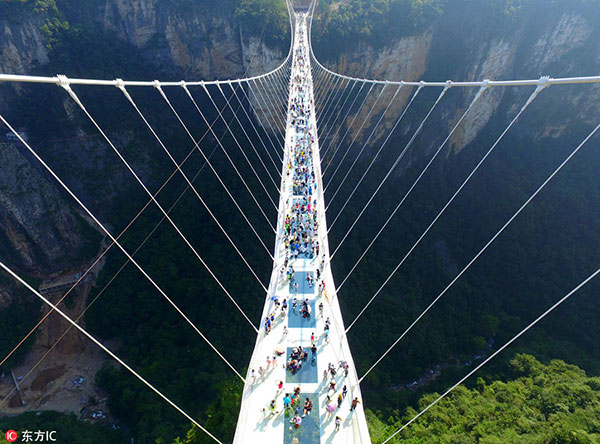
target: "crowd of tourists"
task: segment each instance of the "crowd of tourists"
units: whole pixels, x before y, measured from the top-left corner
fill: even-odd
[[[294,131],[287,131],[292,150],[288,155],[284,181],[291,187],[292,195],[286,202],[282,240],[285,246],[285,260],[279,272],[279,282],[290,287],[289,310],[305,318],[313,316],[310,299],[298,300],[299,284],[292,262],[297,259],[310,259],[317,261],[322,253],[318,242],[319,216],[317,208],[317,190],[318,186],[313,163],[315,136],[310,122],[314,104],[311,100],[308,56],[304,27],[300,27],[296,35],[299,43],[293,50],[294,66],[291,86],[293,90],[288,112],[289,118],[288,123]],[[323,390],[327,389],[324,407],[327,412],[326,422],[334,418],[335,430],[338,431],[342,423],[340,408],[348,392],[347,386],[342,383],[348,375],[349,367],[346,361],[340,361],[337,367],[331,363],[324,372]],[[288,419],[290,430],[300,429],[304,418],[312,412],[313,402],[308,396],[300,394],[301,390],[299,386],[283,396],[283,412]],[[293,347],[289,353],[283,366],[294,376],[308,365],[313,365],[317,355],[317,341],[314,332],[310,336],[310,350],[300,345]],[[288,308],[288,300],[284,298],[282,304],[277,296],[273,296],[274,310],[264,321],[265,334],[269,334],[278,317],[285,318]],[[318,287],[317,299],[321,298],[325,290],[325,284],[321,277],[325,262],[325,254],[314,272],[305,272],[308,288]],[[271,416],[279,414],[276,401],[283,392],[283,382],[279,381],[276,396],[263,411]],[[327,344],[331,321],[328,317],[324,322],[323,345]],[[266,368],[275,367],[276,356],[268,356]],[[360,402],[355,397],[350,404],[351,413]],[[321,299],[318,306],[320,318],[323,318],[323,303]],[[282,355],[285,349],[281,347],[275,354]],[[284,325],[283,334],[284,339],[288,331]],[[261,380],[264,372],[261,366],[259,373]],[[252,369],[252,378],[256,381],[256,373]]]

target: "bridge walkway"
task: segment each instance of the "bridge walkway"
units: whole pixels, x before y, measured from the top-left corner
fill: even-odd
[[[297,12],[281,187],[275,253],[275,260],[259,333],[248,371],[234,443],[305,444],[370,443],[357,375],[344,331],[344,326],[330,267],[324,202],[307,33],[307,15]],[[309,354],[295,373],[286,367],[294,350],[301,347]],[[283,409],[285,394],[292,395],[297,387],[300,392],[298,408]],[[303,416],[306,398],[310,399],[313,405],[311,413]],[[310,315],[302,317],[304,303],[309,307]],[[360,402],[352,412],[351,402],[356,397]],[[329,317],[329,331],[325,334],[325,324]],[[317,352],[315,357],[311,350],[314,342]],[[335,390],[330,390],[330,383],[335,381]],[[338,398],[341,393],[343,398],[338,409]],[[288,310],[281,310],[285,300]],[[341,424],[336,432],[336,420]],[[335,375],[327,370],[334,367]],[[318,308],[323,303],[322,315]],[[296,427],[298,417],[302,423]]]

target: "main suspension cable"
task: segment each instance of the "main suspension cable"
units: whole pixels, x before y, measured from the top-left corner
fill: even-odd
[[[108,246],[81,275],[77,280],[63,295],[56,303],[57,306],[79,285],[115,244],[112,241]],[[35,331],[50,315],[53,311],[48,311],[38,322],[13,348],[0,362],[1,367],[16,351]],[[149,206],[154,201],[150,198],[145,204],[125,227],[116,237],[117,240],[121,238]],[[208,128],[197,143],[192,148],[185,157],[179,164],[180,169],[185,164],[198,147],[198,146],[209,132]],[[178,172],[176,167],[154,194],[155,199],[160,194],[165,187],[169,184],[171,180]],[[192,183],[206,165],[205,161],[192,181]],[[217,147],[216,143],[208,157],[210,160]],[[152,234],[164,220],[164,216],[151,232]],[[173,204],[167,212],[170,213],[175,204]],[[218,119],[217,117],[212,123],[211,126],[215,124]],[[174,202],[176,203],[182,198],[183,194]],[[221,137],[222,139],[226,135],[226,130]],[[148,235],[142,244],[144,244],[149,237]],[[125,264],[130,263],[127,259]],[[134,256],[137,250],[131,255]]]

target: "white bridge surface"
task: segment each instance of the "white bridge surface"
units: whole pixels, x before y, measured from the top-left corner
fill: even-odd
[[[317,130],[313,104],[314,102],[306,14],[297,12],[289,96],[283,165],[273,270],[262,316],[261,325],[249,367],[243,392],[241,409],[234,439],[235,444],[262,443],[269,444],[356,443],[369,444],[370,440],[357,375],[346,337],[329,262],[329,253]],[[287,276],[281,274],[289,248],[286,248],[285,221],[297,196],[293,196],[293,173],[296,145],[305,136],[301,126],[298,133],[290,107],[301,93],[308,108],[306,130],[313,136],[312,157],[315,179],[312,200],[316,202],[318,226],[312,240],[317,240],[321,251],[312,258],[290,258],[289,262],[295,271],[295,281],[299,283],[300,291],[306,287],[305,273],[312,273],[315,279],[312,294],[298,293],[297,314],[306,297],[314,308],[307,322],[316,322],[315,326],[293,327],[300,318],[293,313],[291,301],[295,295]],[[314,394],[314,405],[311,414],[303,418],[300,427],[296,429],[290,421],[296,416],[293,411],[283,412],[283,398],[286,393],[291,393],[299,386],[302,394]],[[284,367],[289,358],[288,349],[300,345],[309,351],[309,356],[295,377],[312,375],[308,382],[291,382],[291,372]],[[344,385],[348,392],[341,405],[330,415],[327,410],[328,394],[335,405]],[[338,370],[334,378],[337,386],[335,393],[328,391],[332,377],[323,378],[330,362]],[[274,302],[274,295],[281,302],[286,298],[289,306],[284,318]],[[275,322],[269,334],[265,334],[264,321],[272,312],[275,316]],[[314,332],[318,353],[314,363],[310,352],[311,336]],[[267,368],[267,358],[276,354],[276,349],[285,353],[277,358],[277,365]],[[331,321],[328,341],[325,340],[324,329],[327,316]],[[318,281],[315,274],[324,258],[325,266]],[[356,396],[360,402],[354,412],[350,411],[351,402]],[[339,367],[340,361],[348,363],[348,375]],[[340,429],[336,432],[335,419],[338,415],[341,419]],[[321,279],[325,285],[325,291],[318,293]],[[302,416],[305,396],[301,396],[300,411]],[[317,308],[322,301],[324,308],[322,317]],[[276,404],[275,412],[271,411],[270,404],[273,399]],[[282,391],[277,389],[280,380],[284,383]],[[264,376],[260,376],[259,367],[265,369]],[[284,325],[288,331],[284,336]],[[256,379],[251,375],[253,369]],[[297,83],[298,76],[302,79]]]

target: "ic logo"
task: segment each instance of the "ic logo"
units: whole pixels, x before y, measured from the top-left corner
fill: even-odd
[[[18,439],[18,435],[16,431],[12,430],[10,430],[6,432],[5,437],[6,440],[11,443],[16,441]]]

